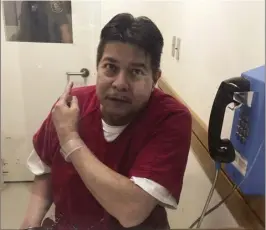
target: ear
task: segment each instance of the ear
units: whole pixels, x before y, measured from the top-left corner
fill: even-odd
[[[154,74],[153,79],[153,89],[154,89],[157,83],[161,76],[162,71],[160,70],[159,70]]]

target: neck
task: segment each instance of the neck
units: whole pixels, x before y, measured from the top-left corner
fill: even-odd
[[[108,125],[113,126],[122,126],[126,125],[131,122],[133,118],[131,117],[132,118],[126,117],[122,117],[106,115],[103,112],[102,117],[102,118]]]
[[[101,111],[102,118],[104,121],[106,123],[111,126],[121,126],[129,124],[134,118],[135,116],[135,114],[126,116],[122,116],[110,114],[106,113],[101,105],[100,109]]]

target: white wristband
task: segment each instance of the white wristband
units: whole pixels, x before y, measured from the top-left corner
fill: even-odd
[[[64,161],[70,162],[69,160],[69,156],[75,151],[83,147],[84,145],[85,144],[81,141],[77,139],[73,139],[75,140],[70,140],[63,145],[61,147],[60,152],[64,158],[66,160]]]

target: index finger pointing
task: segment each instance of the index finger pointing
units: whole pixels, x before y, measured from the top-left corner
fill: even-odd
[[[67,86],[61,97],[63,100],[67,100],[67,99],[70,94],[73,87],[73,82],[70,82]]]

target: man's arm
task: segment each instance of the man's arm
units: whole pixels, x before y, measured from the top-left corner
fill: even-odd
[[[147,193],[142,189],[136,185],[131,180],[124,176],[115,172],[98,160],[80,139],[79,140],[82,145],[82,148],[75,150],[70,156],[70,160],[81,177],[84,183],[91,193],[110,215],[114,216],[120,223],[124,227],[132,227],[140,224],[149,216],[151,212],[158,203],[156,199]]]
[[[72,36],[69,26],[70,28],[69,24],[62,24],[60,27],[61,34],[61,38],[63,43],[71,43],[72,41]]]
[[[21,226],[21,229],[23,229],[31,227],[36,227],[41,226],[42,221],[52,204],[51,180],[51,175],[49,174],[43,174],[45,175],[35,176],[35,178],[32,187],[30,199],[25,218]]]
[[[41,225],[43,219],[49,210],[53,202],[52,193],[52,184],[51,180],[52,175],[51,171],[52,161],[53,155],[58,147],[58,139],[51,118],[51,112],[49,114],[33,137],[33,149],[27,160],[27,166],[30,171],[35,175],[34,181],[31,189],[31,193],[29,202],[27,210],[21,228],[36,227]]]

